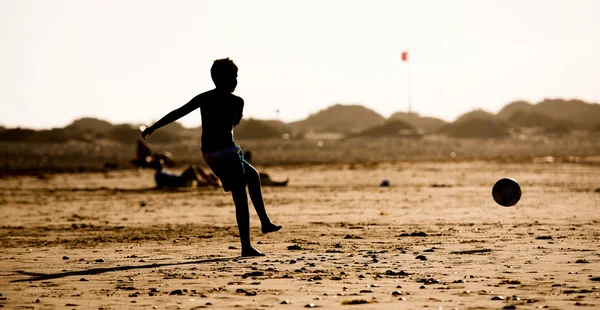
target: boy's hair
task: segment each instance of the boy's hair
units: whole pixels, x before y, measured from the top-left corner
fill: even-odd
[[[222,84],[220,83],[233,75],[237,74],[238,68],[232,60],[228,58],[219,59],[215,60],[211,68],[211,75],[213,82],[217,85]]]

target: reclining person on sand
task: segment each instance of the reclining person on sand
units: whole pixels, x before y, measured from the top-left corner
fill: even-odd
[[[289,180],[290,179],[286,179],[285,181],[276,181],[272,180],[268,174],[263,172],[259,172],[260,182],[262,186],[285,186],[288,184]],[[251,159],[252,155],[251,151],[245,151],[244,154],[244,159],[249,163],[251,163]]]
[[[172,188],[191,187],[195,181],[197,187],[214,186],[220,186],[217,178],[213,175],[208,175],[200,168],[190,164],[181,174],[177,174],[165,171],[163,168],[162,161],[159,162],[161,163],[156,165],[155,180],[156,184],[156,188],[160,189],[163,188]]]

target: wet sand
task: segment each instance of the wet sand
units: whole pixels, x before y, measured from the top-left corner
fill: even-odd
[[[0,304],[6,308],[63,309],[264,309],[335,308],[424,309],[600,309],[600,166],[573,164],[506,164],[487,162],[439,163],[412,163],[369,165],[330,165],[268,168],[273,179],[292,179],[287,187],[265,187],[263,191],[269,214],[276,223],[284,225],[282,232],[261,235],[258,219],[252,209],[252,241],[267,257],[241,258],[231,197],[220,189],[198,188],[169,191],[153,190],[152,171],[130,171],[21,177],[0,180]],[[501,177],[511,177],[520,182],[524,195],[516,207],[499,207],[491,198],[491,186]],[[383,178],[390,181],[391,187],[378,187]]]

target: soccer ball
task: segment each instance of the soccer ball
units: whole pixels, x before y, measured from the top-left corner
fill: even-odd
[[[514,205],[520,200],[521,196],[521,189],[518,183],[514,179],[510,178],[504,178],[497,181],[494,185],[492,191],[492,195],[495,202],[505,207],[509,207]]]

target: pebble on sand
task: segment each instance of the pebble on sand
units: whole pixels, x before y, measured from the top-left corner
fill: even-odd
[[[168,294],[171,295],[183,295],[183,291],[181,289],[177,289],[172,291]]]

